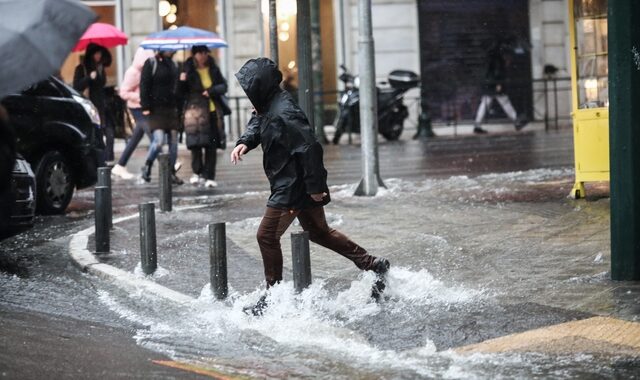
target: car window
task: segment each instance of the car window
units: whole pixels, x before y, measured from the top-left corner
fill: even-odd
[[[54,84],[47,80],[46,81],[42,81],[35,84],[23,91],[23,94],[29,96],[34,96],[55,97],[60,97],[61,95],[59,90]]]

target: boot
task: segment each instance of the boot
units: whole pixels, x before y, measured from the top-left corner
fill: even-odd
[[[372,289],[371,297],[377,302],[379,302],[384,291],[386,287],[386,274],[390,268],[390,264],[388,260],[384,258],[376,258],[372,265],[371,270],[377,274],[375,282]]]
[[[142,167],[142,172],[141,177],[145,182],[149,183],[151,178],[151,173],[153,162],[154,161],[146,161],[145,166]]]
[[[258,316],[262,316],[264,314],[266,307],[267,309],[268,304],[266,300],[267,295],[263,294],[255,305],[250,305],[246,306],[243,308],[243,312],[248,315]]]

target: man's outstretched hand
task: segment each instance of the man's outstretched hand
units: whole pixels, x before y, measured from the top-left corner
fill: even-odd
[[[242,161],[242,156],[247,152],[248,148],[245,144],[238,144],[233,150],[230,155],[231,161],[233,164],[237,164],[238,161]]]

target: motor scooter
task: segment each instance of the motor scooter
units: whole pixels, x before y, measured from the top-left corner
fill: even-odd
[[[395,141],[400,137],[404,127],[404,121],[408,116],[408,110],[403,101],[405,92],[419,86],[419,77],[416,73],[406,70],[395,70],[388,74],[388,87],[376,86],[377,92],[378,126],[378,131],[386,140]],[[341,65],[342,72],[338,78],[344,83],[345,91],[339,101],[337,114],[334,122],[335,134],[332,140],[334,144],[338,144],[342,135],[346,133],[360,133],[359,102],[360,98],[358,77],[351,74],[345,66]]]

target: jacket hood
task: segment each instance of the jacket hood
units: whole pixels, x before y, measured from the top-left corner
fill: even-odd
[[[248,60],[235,75],[240,85],[253,105],[259,113],[265,112],[269,107],[275,95],[281,91],[280,84],[282,80],[282,74],[272,60],[263,57]]]
[[[110,66],[112,62],[112,58],[111,54],[108,49],[100,45],[93,43],[89,43],[85,51],[84,62],[83,62],[85,66],[91,68],[95,67],[95,63],[93,61],[93,55],[98,51],[102,51],[102,56],[101,61],[102,65],[106,67]]]

